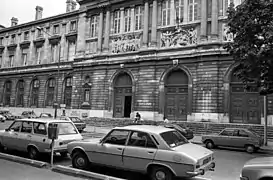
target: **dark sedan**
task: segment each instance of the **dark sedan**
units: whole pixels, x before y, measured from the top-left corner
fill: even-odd
[[[62,115],[61,120],[67,120],[72,121],[77,128],[80,133],[86,128],[86,123],[79,118],[77,117],[71,117],[63,116]]]
[[[17,118],[15,116],[11,114],[8,110],[0,110],[0,115],[4,116],[6,119],[7,120],[14,120]]]
[[[176,130],[180,132],[185,138],[189,140],[193,139],[194,135],[193,136],[193,131],[192,131],[188,128],[184,128],[177,124],[173,124],[169,123],[167,124],[165,124],[164,127],[171,128]]]

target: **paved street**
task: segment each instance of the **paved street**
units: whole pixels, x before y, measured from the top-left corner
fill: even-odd
[[[208,178],[214,180],[225,180],[238,179],[240,174],[241,169],[246,161],[256,157],[270,156],[270,155],[262,153],[249,154],[243,151],[238,150],[222,149],[217,149],[213,151],[215,151],[216,163],[216,170],[213,172],[209,172],[205,175],[200,177]],[[118,177],[127,179],[132,180],[147,179],[147,177],[134,173],[119,171],[113,169],[105,168],[94,167],[90,167],[90,171]],[[67,157],[68,158],[63,158],[59,156],[55,156],[55,164],[60,165],[71,166],[71,160]],[[0,129],[3,129],[8,126],[9,122],[0,124]],[[40,160],[44,161],[49,162],[49,156],[45,156]],[[82,135],[87,138],[90,137],[91,133],[86,132]],[[96,131],[93,126],[86,129],[91,132]],[[24,154],[20,154],[20,156],[27,156]],[[104,133],[108,133],[106,128]],[[19,152],[10,152],[13,154]]]
[[[30,166],[14,162],[8,161],[1,159],[0,160],[0,179],[3,180],[82,180],[82,178],[78,178],[50,171],[50,169],[43,169],[37,168]]]

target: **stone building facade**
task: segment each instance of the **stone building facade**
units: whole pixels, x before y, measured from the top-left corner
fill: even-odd
[[[154,120],[162,120],[165,115],[169,120],[184,121],[207,121],[223,123],[234,123],[263,124],[262,99],[254,88],[247,92],[243,89],[242,83],[232,75],[236,65],[223,47],[225,43],[232,40],[232,36],[227,34],[228,28],[226,22],[228,5],[232,2],[236,5],[240,4],[241,0],[136,0],[132,1],[118,0],[103,1],[77,0],[80,6],[79,10],[73,10],[72,5],[67,8],[69,12],[49,18],[39,19],[29,23],[14,26],[0,30],[0,60],[1,64],[0,75],[0,102],[3,107],[19,112],[25,109],[34,108],[38,111],[52,112],[54,103],[65,104],[68,112],[74,115],[97,117],[133,118],[136,112],[140,112],[143,119]],[[269,112],[271,113],[273,99],[269,97]],[[268,122],[272,124],[271,115]]]

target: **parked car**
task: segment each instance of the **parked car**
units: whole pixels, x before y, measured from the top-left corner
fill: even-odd
[[[40,153],[51,153],[51,145],[50,145],[52,141],[48,138],[48,130],[49,124],[53,123],[58,125],[58,138],[59,139],[55,140],[54,152],[59,152],[64,157],[67,153],[67,144],[72,141],[79,140],[83,139],[81,135],[78,131],[73,123],[67,121],[43,119],[39,118],[40,119],[20,119],[16,120],[11,124],[9,128],[0,131],[0,147],[3,149],[9,149],[21,151],[24,151],[28,153],[29,158],[34,159],[39,158]]]
[[[42,118],[53,118],[53,116],[49,113],[41,113],[39,117]]]
[[[73,168],[86,169],[89,163],[95,164],[144,173],[150,175],[153,180],[157,180],[161,179],[170,180],[174,177],[192,177],[205,174],[208,170],[214,170],[215,165],[213,152],[201,146],[191,143],[183,136],[178,131],[160,126],[144,125],[131,125],[129,126],[113,128],[103,139],[95,138],[72,142],[68,144],[68,151],[72,159]]]
[[[65,116],[61,116],[62,117],[59,119],[63,120],[68,120],[73,122],[77,128],[80,133],[86,128],[86,123],[79,118],[77,117],[71,117]]]
[[[262,157],[260,158],[255,158],[250,160],[246,162],[241,171],[240,178],[240,180],[273,180],[273,157]]]
[[[194,135],[193,136],[193,131],[188,128],[184,128],[177,124],[168,123],[164,125],[164,127],[174,129],[180,132],[183,136],[187,138],[187,140],[189,140],[193,139]]]
[[[38,118],[38,117],[35,113],[34,111],[23,111],[21,115],[21,118]]]
[[[15,116],[11,114],[8,110],[0,110],[0,115],[4,116],[6,119],[7,120],[14,120],[17,118]]]
[[[202,141],[206,146],[206,147],[210,149],[219,146],[231,147],[240,148],[244,148],[248,153],[252,153],[258,150],[263,144],[263,138],[261,138],[258,134],[253,131],[243,128],[226,128],[219,133],[220,134],[203,135],[202,137]]]
[[[1,122],[5,122],[6,118],[2,115],[0,115],[0,120]]]

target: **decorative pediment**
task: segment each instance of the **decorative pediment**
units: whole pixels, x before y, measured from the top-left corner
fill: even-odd
[[[160,46],[161,48],[176,47],[180,47],[197,44],[197,29],[195,28],[179,27],[173,28],[175,29],[162,30],[161,35],[161,42]]]
[[[60,42],[61,38],[61,36],[59,35],[55,35],[48,38],[49,39],[49,43],[53,45],[58,44]]]
[[[75,31],[73,32],[69,32],[69,33],[65,35],[67,40],[71,42],[76,42],[77,40],[77,32]]]
[[[0,48],[0,54],[2,54],[5,48],[6,47],[1,45]]]
[[[92,87],[92,83],[83,83],[82,86],[84,88],[91,88]]]
[[[11,44],[7,46],[7,47],[9,51],[14,50],[16,49],[17,45],[18,44]]]
[[[45,42],[45,38],[40,38],[33,41],[33,42],[36,47],[40,47],[43,46],[44,42]]]
[[[20,47],[23,48],[28,48],[30,45],[30,41],[24,41],[20,43]]]

